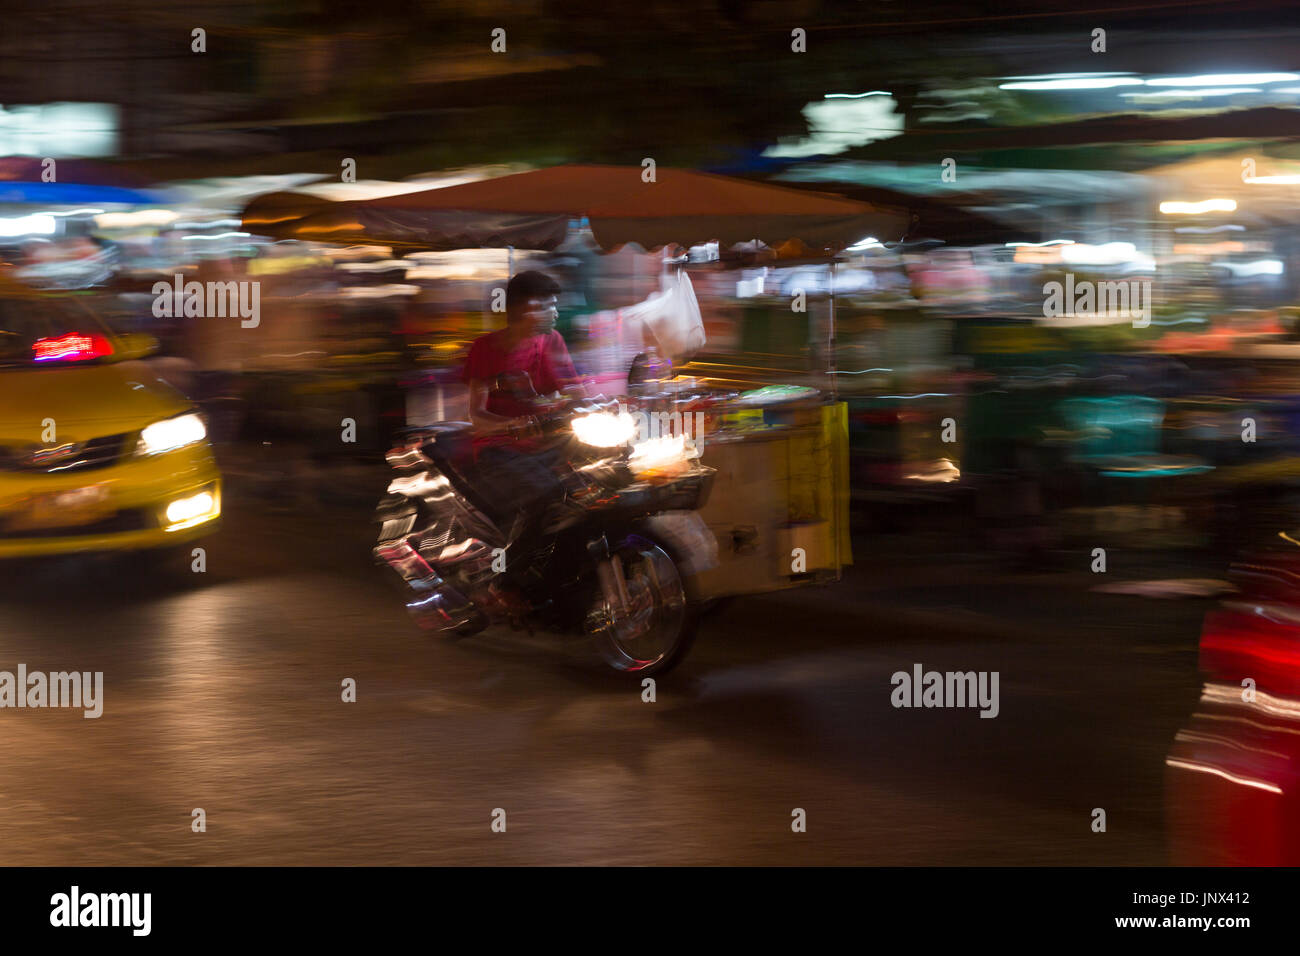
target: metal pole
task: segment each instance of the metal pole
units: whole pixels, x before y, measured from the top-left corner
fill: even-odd
[[[840,467],[838,443],[839,430],[838,391],[836,368],[836,350],[834,284],[836,269],[836,260],[832,258],[829,265],[828,298],[828,347],[827,364],[831,386],[832,407],[835,411],[836,424],[831,444],[831,453],[828,457],[833,472],[831,482],[832,493],[831,510],[831,519],[834,529],[833,540],[835,575],[835,582],[842,580],[843,575],[841,555],[842,549],[842,536],[846,529],[841,527],[841,510],[840,501],[841,493],[847,495],[847,491],[840,488]]]
[[[836,261],[832,259],[829,265],[828,306],[828,344],[827,367],[831,385],[830,389],[833,402],[837,400],[837,383],[835,350],[836,344],[835,317],[834,285],[836,269]]]

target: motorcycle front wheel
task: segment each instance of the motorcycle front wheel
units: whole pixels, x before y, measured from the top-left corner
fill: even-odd
[[[629,535],[611,549],[611,559],[621,564],[628,595],[628,612],[618,621],[598,584],[584,625],[606,663],[618,672],[647,676],[665,673],[679,663],[689,650],[695,635],[695,616],[688,600],[686,589],[674,559],[654,541],[639,535]]]

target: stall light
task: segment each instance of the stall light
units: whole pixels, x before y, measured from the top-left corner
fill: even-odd
[[[866,92],[854,94],[842,93],[833,93],[825,94],[824,98],[828,99],[841,98],[855,99],[865,97],[882,95],[887,96],[893,95],[888,91],[875,90]]]
[[[1224,198],[1216,198],[1198,202],[1168,201],[1159,203],[1159,210],[1162,214],[1171,215],[1177,214],[1186,215],[1198,215],[1210,212],[1234,212],[1237,208],[1236,200]]]
[[[278,275],[307,268],[320,267],[332,265],[332,260],[322,256],[285,256],[281,257],[263,258],[250,260],[247,265],[247,271],[249,275]]]
[[[883,248],[883,246],[876,237],[869,236],[848,247],[846,251],[857,251],[875,248]]]
[[[1062,247],[1060,251],[1062,260],[1067,263],[1077,265],[1104,265],[1145,261],[1150,258],[1138,252],[1134,244],[1127,242],[1111,242],[1099,245],[1092,245],[1084,243],[1077,243]]]
[[[252,234],[245,232],[227,232],[214,235],[189,235],[181,237],[184,241],[195,240],[212,241],[230,238],[250,238]]]
[[[1061,247],[1038,248],[1030,246],[1023,246],[1015,249],[1013,261],[1022,264],[1054,264],[1061,262]]]
[[[152,209],[132,212],[102,213],[96,216],[95,222],[98,227],[106,229],[130,228],[168,225],[178,219],[178,214],[174,211],[163,209]]]
[[[1124,86],[1143,86],[1143,80],[1130,77],[1098,77],[1094,76],[1021,81],[999,84],[999,90],[1032,90],[1043,91],[1066,90],[1088,90],[1105,89]]]
[[[372,258],[382,258],[387,259],[392,257],[392,248],[388,246],[368,245],[353,245],[345,247],[328,247],[322,250],[323,254],[337,261],[362,261]],[[413,253],[409,258],[416,261],[420,261],[427,255],[423,253]]]
[[[203,229],[223,227],[232,227],[242,225],[242,220],[238,219],[216,219],[218,220],[174,222],[174,228],[178,230],[191,229]]]
[[[1212,97],[1261,92],[1260,88],[1250,87],[1220,87],[1216,88],[1180,89],[1171,89],[1152,92],[1123,92],[1121,96],[1137,100],[1147,100],[1166,99],[1184,97]]]
[[[1273,176],[1258,176],[1246,177],[1244,181],[1249,184],[1284,185],[1293,185],[1300,184],[1300,175],[1275,175]]]
[[[67,211],[51,211],[47,214],[57,217],[68,217],[82,215],[96,215],[104,212],[104,210],[96,208],[83,208]]]
[[[1214,255],[1221,255],[1246,252],[1246,244],[1238,241],[1224,241],[1215,243],[1176,243],[1173,247],[1173,255],[1209,256]]]
[[[350,272],[383,272],[406,268],[409,264],[405,261],[394,259],[386,259],[378,261],[358,262],[343,262],[338,267],[341,271]]]
[[[1168,77],[1145,80],[1147,86],[1246,86],[1288,81],[1300,80],[1300,74],[1290,73],[1256,73],[1252,74],[1209,74],[1179,77]]]
[[[1283,261],[1275,259],[1262,259],[1244,263],[1216,262],[1212,264],[1225,268],[1232,272],[1237,277],[1248,277],[1258,275],[1282,275],[1284,270]]]
[[[1061,72],[1045,74],[1025,74],[1005,76],[1001,79],[1016,81],[1047,80],[1076,79],[1110,78],[1115,77],[1132,77],[1136,75],[1131,71],[1087,71],[1083,72]]]
[[[0,218],[0,236],[12,237],[33,234],[53,234],[56,230],[55,218],[48,214],[37,214],[10,218]]]
[[[1037,243],[1022,241],[1009,242],[1004,245],[1008,248],[1046,248],[1050,247],[1075,244],[1075,240],[1063,239],[1055,239]]]
[[[415,295],[421,291],[420,286],[409,284],[386,284],[384,285],[350,286],[342,286],[337,290],[341,297],[362,299],[367,298],[383,298],[392,296]]]

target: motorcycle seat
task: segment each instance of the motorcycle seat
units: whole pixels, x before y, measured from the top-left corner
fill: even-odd
[[[460,494],[488,519],[496,523],[500,521],[500,512],[488,499],[479,493],[475,479],[475,465],[472,424],[464,422],[445,422],[424,430],[430,433],[421,445],[421,452],[436,464]]]

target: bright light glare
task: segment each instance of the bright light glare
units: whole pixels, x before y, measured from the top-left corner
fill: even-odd
[[[0,219],[0,236],[17,236],[35,234],[53,234],[56,229],[56,222],[54,216],[46,214],[38,214],[26,216]]]
[[[1138,253],[1134,244],[1126,242],[1112,242],[1099,245],[1077,243],[1060,247],[1061,260],[1071,264],[1088,265],[1114,264],[1138,261],[1145,258]]]
[[[112,354],[112,347],[103,336],[95,334],[83,334],[73,332],[58,337],[37,339],[33,344],[33,361],[77,361],[104,357]]]
[[[169,504],[166,510],[166,518],[169,524],[176,524],[213,512],[214,500],[211,494],[207,491],[191,497],[175,500]]]
[[[1286,185],[1295,185],[1300,184],[1300,175],[1274,175],[1272,176],[1259,176],[1247,177],[1244,181],[1249,184]]]
[[[1000,84],[998,89],[1007,90],[1082,90],[1105,89],[1123,86],[1143,86],[1143,80],[1134,78],[1122,77],[1079,77],[1073,78],[1021,81]]]
[[[589,446],[601,448],[611,448],[626,444],[636,434],[637,428],[636,420],[630,415],[625,413],[618,415],[601,412],[576,417],[572,424],[572,429],[578,440]]]
[[[170,210],[160,209],[152,209],[133,212],[103,213],[97,216],[95,220],[97,227],[109,229],[167,225],[173,222],[178,218],[178,214]]]
[[[629,466],[634,473],[640,473],[662,469],[667,466],[685,462],[687,458],[686,436],[682,435],[669,435],[644,441],[636,444],[629,459]]]
[[[1237,277],[1248,277],[1258,275],[1283,275],[1284,265],[1282,261],[1277,259],[1261,259],[1244,263],[1222,262],[1216,262],[1215,265],[1228,269]]]
[[[1210,97],[1262,92],[1259,88],[1249,87],[1221,87],[1217,88],[1181,89],[1172,89],[1149,92],[1127,92],[1120,95],[1128,98],[1144,100],[1169,99],[1183,97]]]
[[[1256,74],[1211,74],[1177,77],[1169,77],[1147,80],[1145,85],[1154,86],[1244,86],[1298,80],[1300,75],[1292,73],[1258,73]]]
[[[202,418],[196,414],[186,414],[149,425],[142,431],[137,449],[140,455],[149,455],[167,452],[204,440],[206,436],[206,430]]]
[[[1176,214],[1197,215],[1209,212],[1233,212],[1238,208],[1235,199],[1217,198],[1196,202],[1170,201],[1160,202],[1159,211],[1163,214]]]

